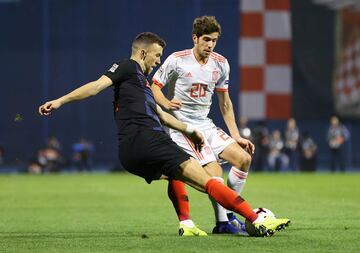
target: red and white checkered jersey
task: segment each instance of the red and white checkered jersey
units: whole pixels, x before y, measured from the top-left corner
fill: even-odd
[[[152,81],[161,88],[169,84],[170,95],[182,101],[182,106],[180,110],[173,111],[174,116],[180,120],[197,126],[199,128],[208,126],[212,121],[207,117],[209,112],[212,101],[212,96],[215,91],[226,92],[228,89],[228,84],[230,68],[227,59],[219,54],[212,52],[207,63],[202,66],[196,59],[192,49],[172,53],[165,61],[155,74]]]

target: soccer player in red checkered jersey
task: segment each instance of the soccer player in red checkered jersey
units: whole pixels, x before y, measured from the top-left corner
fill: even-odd
[[[251,161],[251,157],[254,153],[254,146],[252,142],[240,136],[235,120],[233,106],[228,91],[229,74],[230,68],[227,59],[214,51],[216,45],[221,32],[221,26],[213,16],[204,16],[195,19],[193,23],[192,39],[194,44],[194,48],[172,53],[154,75],[152,87],[156,102],[169,111],[178,119],[192,125],[201,131],[205,137],[205,145],[201,152],[195,150],[190,140],[180,132],[170,129],[170,137],[188,153],[198,160],[207,173],[223,183],[222,174],[222,169],[218,162],[222,160],[228,161],[232,166],[228,176],[227,184],[239,194],[242,192],[247,178]],[[244,224],[231,212],[226,210],[212,199],[216,220],[216,224],[212,233],[245,234]],[[188,200],[184,184],[180,182],[170,181],[168,189],[170,199],[172,200],[181,224],[186,224],[191,227],[195,226],[190,218]],[[224,120],[230,133],[230,136],[224,131],[215,125],[208,115],[212,102],[212,96],[215,91],[218,97],[220,109]],[[165,86],[169,87],[171,99],[166,98],[161,90]]]

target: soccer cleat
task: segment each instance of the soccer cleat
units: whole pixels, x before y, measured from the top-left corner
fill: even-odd
[[[192,228],[184,224],[180,224],[179,231],[178,230],[179,236],[207,236],[207,233],[204,231],[200,229],[196,226],[192,227]]]
[[[217,222],[216,226],[213,229],[212,233],[215,234],[234,234],[238,235],[241,234],[241,230],[231,224],[230,222]]]
[[[280,231],[284,229],[290,224],[290,220],[288,219],[279,219],[270,217],[266,217],[263,222],[252,224],[251,222],[247,221],[245,223],[247,232],[252,236],[272,236],[276,231]]]
[[[281,224],[277,226],[275,230],[278,231],[284,230],[285,229],[289,226],[291,222],[290,219],[289,219],[283,218],[285,219],[276,219],[279,220],[282,222]]]
[[[241,221],[232,213],[227,215],[229,216],[228,217],[230,224],[239,229],[239,233],[242,235],[248,236],[249,234],[247,233],[245,223]]]

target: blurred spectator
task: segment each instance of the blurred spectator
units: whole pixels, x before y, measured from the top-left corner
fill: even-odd
[[[78,142],[73,144],[72,149],[73,147],[73,158],[74,164],[80,172],[81,171],[91,171],[92,167],[92,155],[95,149],[94,145],[88,140],[85,138],[81,138]]]
[[[241,136],[242,137],[247,139],[252,140],[252,135],[251,130],[247,125],[248,121],[246,117],[242,116],[241,118],[240,116],[239,123],[239,132]]]
[[[51,136],[47,141],[45,147],[41,148],[37,151],[35,155],[32,159],[30,164],[28,167],[28,172],[37,174],[47,172],[58,172],[66,165],[66,160],[61,153],[61,144],[55,136]]]
[[[290,118],[287,122],[287,127],[285,133],[285,150],[284,150],[289,159],[289,170],[294,171],[296,171],[298,166],[298,149],[299,135],[299,131],[294,118]]]
[[[274,130],[271,135],[269,146],[268,164],[270,172],[271,171],[285,171],[288,166],[289,160],[289,159],[285,153],[283,152],[284,148],[284,143],[281,137],[281,132],[278,130]]]
[[[316,169],[317,163],[317,146],[314,141],[311,137],[308,132],[305,132],[302,139],[301,144],[301,149],[300,170],[303,171],[308,171],[308,172],[317,170]]]
[[[346,140],[347,140],[349,136],[349,132],[345,126],[339,122],[339,120],[336,116],[332,116],[330,120],[330,126],[328,130],[327,137],[327,139],[330,151],[330,167],[332,172],[335,172],[337,169],[337,165],[339,165],[340,171],[345,171],[345,164],[343,152],[344,144]]]
[[[47,142],[47,147],[50,148],[54,149],[60,152],[61,152],[62,146],[59,141],[55,136],[51,136],[51,138],[50,136]]]
[[[257,126],[256,126],[252,132],[253,140],[255,147],[255,153],[253,159],[253,165],[252,167],[254,171],[262,171],[267,169],[267,159],[269,143],[269,133],[264,121],[260,121]]]
[[[35,173],[35,174],[47,172],[59,172],[61,169],[65,164],[65,160],[62,156],[59,151],[53,148],[47,147],[38,150],[35,156],[28,167],[28,172],[31,173]]]

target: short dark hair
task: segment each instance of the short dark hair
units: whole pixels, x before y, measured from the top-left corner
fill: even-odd
[[[221,25],[219,24],[214,16],[203,16],[195,19],[193,23],[193,27],[192,34],[194,34],[198,37],[199,37],[205,34],[210,34],[216,32],[218,32],[220,36],[221,34]]]
[[[150,45],[155,43],[159,45],[164,48],[166,46],[166,42],[158,35],[154,33],[150,32],[142,32],[137,35],[133,41],[132,46],[132,47],[136,47],[136,44],[141,44]]]

